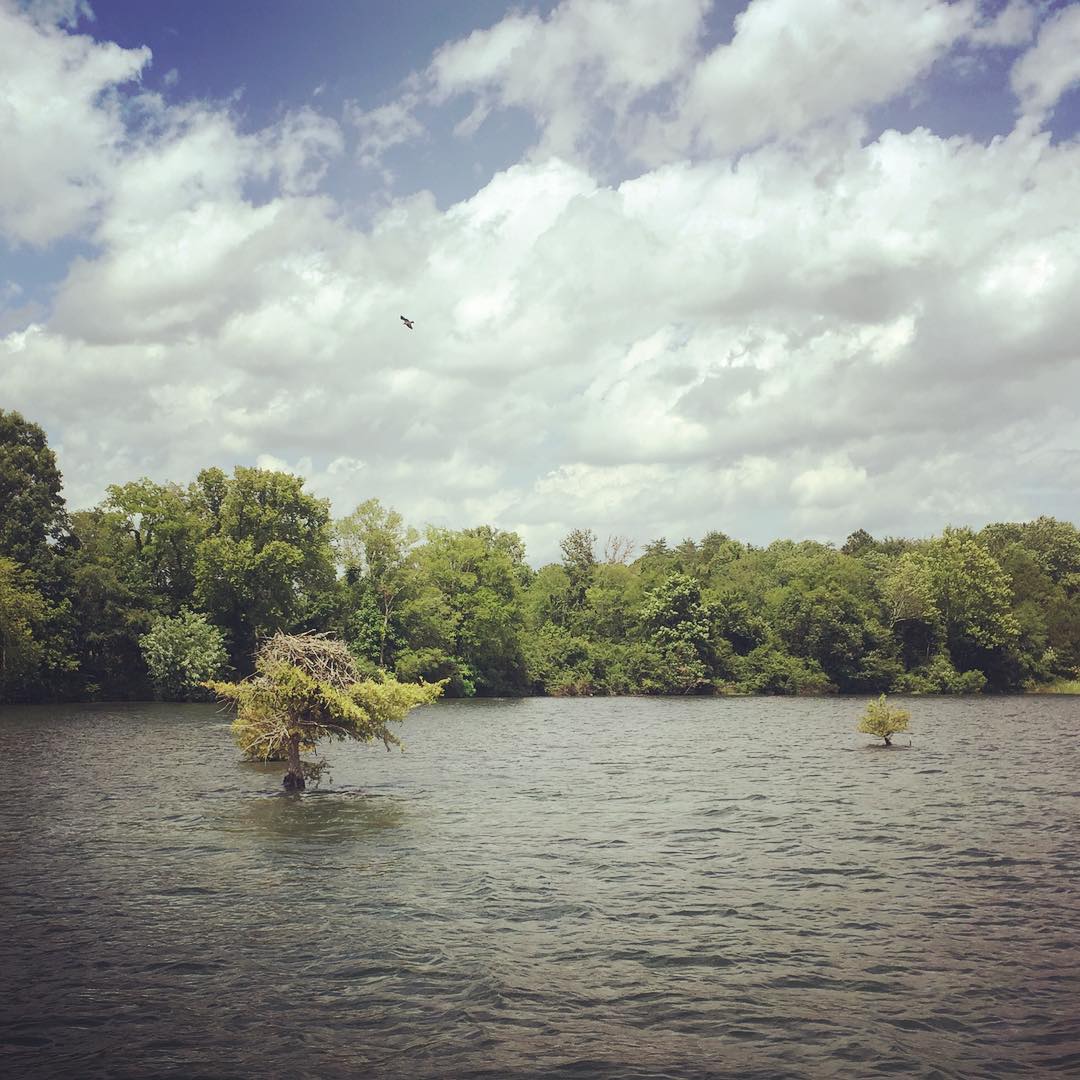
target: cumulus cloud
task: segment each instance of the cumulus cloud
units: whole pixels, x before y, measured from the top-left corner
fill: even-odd
[[[110,191],[127,136],[117,88],[136,80],[150,59],[149,49],[123,49],[111,43],[98,44],[90,37],[66,33],[51,24],[65,5],[50,5],[41,23],[22,16],[9,0],[0,0],[0,66],[4,103],[0,111],[0,143],[7,149],[0,159],[0,237],[15,243],[42,245],[91,225]]]
[[[801,533],[839,540],[857,526],[893,533],[931,532],[946,523],[1051,513],[1074,517],[1080,458],[1062,433],[1076,429],[1080,383],[1080,234],[1074,208],[1080,147],[1025,127],[987,144],[919,129],[870,138],[858,121],[811,125],[735,155],[717,151],[667,162],[620,183],[607,182],[582,160],[537,155],[499,173],[473,195],[441,211],[429,192],[397,199],[361,229],[318,186],[322,168],[343,146],[339,129],[308,109],[251,134],[224,109],[161,106],[151,131],[112,144],[121,157],[91,215],[94,248],[72,264],[49,311],[0,338],[0,385],[5,403],[44,424],[58,450],[72,506],[95,502],[107,483],[144,475],[185,481],[204,465],[256,464],[302,472],[340,514],[374,494],[418,524],[492,524],[521,531],[534,559],[557,557],[557,539],[575,526],[647,539],[701,535],[712,527],[758,542]],[[960,29],[926,2],[922,27],[907,30],[923,51],[903,61],[915,73]],[[76,37],[34,30],[64,93],[79,100],[84,74],[62,62]],[[504,70],[514,36],[490,39],[470,78]],[[518,34],[546,34],[554,20],[517,14]],[[694,118],[690,92],[684,128],[699,143],[714,138]],[[616,66],[596,78],[624,102]],[[107,98],[85,107],[119,124]],[[442,61],[460,84],[460,53]],[[252,179],[271,187],[254,199]],[[780,10],[759,0],[748,11]]]
[[[956,49],[969,53],[1024,44],[1031,39],[1039,14],[1031,0],[1012,0],[993,11],[974,0],[821,0],[753,0],[735,17],[732,38],[708,50],[703,44],[710,5],[704,0],[563,0],[548,16],[516,10],[491,27],[474,32],[437,50],[426,70],[412,75],[398,100],[371,111],[352,108],[351,115],[361,132],[361,162],[377,166],[386,151],[423,135],[420,111],[464,99],[471,109],[456,125],[455,134],[469,138],[495,110],[522,109],[538,129],[533,158],[555,156],[596,166],[628,161],[654,165],[688,156],[725,155],[826,124],[847,125],[854,118],[909,91],[933,66]]]

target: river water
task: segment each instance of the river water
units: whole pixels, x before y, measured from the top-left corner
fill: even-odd
[[[240,763],[217,707],[156,705],[42,707],[0,710],[4,782],[0,799],[0,1071],[11,1077],[825,1077],[999,1077],[1080,1073],[1080,699],[1023,698],[911,699],[912,731],[890,752],[853,731],[865,702],[857,699],[603,699],[446,702],[412,713],[403,729],[407,753],[339,743],[328,748],[333,774],[320,791],[282,795],[279,769]]]

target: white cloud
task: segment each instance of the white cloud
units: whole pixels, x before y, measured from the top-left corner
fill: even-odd
[[[1030,41],[1039,14],[1033,0],[1011,0],[991,13],[976,0],[753,0],[735,17],[733,39],[704,52],[702,46],[711,6],[706,0],[563,0],[545,17],[533,11],[514,11],[494,25],[440,47],[426,70],[410,75],[398,100],[367,112],[354,105],[347,112],[361,134],[358,157],[365,166],[380,166],[385,152],[426,134],[418,114],[463,99],[472,106],[453,131],[470,138],[495,110],[522,109],[536,125],[537,139],[529,154],[537,161],[554,156],[612,173],[635,161],[652,165],[693,156],[731,154],[775,138],[801,137],[822,124],[848,129],[868,110],[910,92],[946,55],[974,62],[970,51],[1014,47]]]
[[[838,540],[858,526],[891,533],[933,532],[946,522],[1047,512],[1076,517],[1077,460],[1064,436],[1080,422],[1080,234],[1074,210],[1080,146],[1022,128],[987,145],[920,129],[868,139],[858,122],[817,125],[740,154],[674,161],[612,186],[581,162],[535,157],[499,174],[471,197],[441,211],[428,192],[396,200],[367,227],[356,227],[318,187],[322,167],[342,147],[338,128],[308,109],[250,134],[225,110],[157,104],[152,126],[137,140],[114,137],[92,207],[82,205],[69,227],[89,229],[97,248],[72,265],[51,310],[0,338],[2,400],[44,425],[58,450],[71,506],[96,502],[107,483],[144,476],[185,481],[207,465],[257,464],[302,471],[341,514],[373,494],[414,522],[520,528],[536,560],[557,555],[557,538],[579,525],[644,540],[721,530],[758,542],[806,531]],[[61,73],[74,37],[31,30],[45,70]],[[927,3],[922,52],[904,61],[915,72],[947,36]],[[474,71],[502,71],[508,46],[487,40]],[[84,101],[91,125],[121,123],[109,98]],[[77,64],[55,91],[79,101],[85,81]],[[553,34],[554,17],[517,16],[529,34]],[[600,77],[618,88],[621,68],[612,60]],[[248,191],[254,178],[266,185],[259,202]],[[711,139],[695,119],[685,130]],[[15,70],[32,87],[36,72]]]
[[[538,159],[555,156],[570,160],[586,160],[599,143],[618,143],[631,137],[634,110],[652,92],[678,78],[692,60],[709,6],[708,0],[564,0],[547,16],[515,10],[490,28],[475,31],[436,50],[427,69],[408,78],[399,99],[369,111],[351,103],[346,114],[360,132],[359,161],[369,167],[380,166],[387,150],[420,137],[425,131],[416,114],[425,107],[440,106],[463,96],[471,98],[471,111],[454,127],[457,136],[472,137],[494,109],[523,109],[533,118],[539,135],[532,155]]]
[[[808,127],[888,100],[902,92],[967,32],[975,10],[970,0],[947,3],[936,0],[817,0],[812,5],[798,0],[755,0],[736,18],[736,33],[730,44],[720,45],[696,66],[681,93],[673,117],[664,122],[653,122],[644,145],[645,156],[657,160],[679,155],[689,149],[716,154],[728,153],[776,136],[792,136]]]
[[[858,506],[862,494],[868,483],[867,471],[864,467],[854,465],[847,454],[825,455],[821,463],[796,475],[789,486],[800,507],[815,510],[832,510],[839,506]]]
[[[420,101],[414,92],[401,99],[371,110],[363,110],[354,102],[347,103],[345,110],[346,120],[358,131],[359,141],[356,152],[357,159],[362,166],[369,167],[379,166],[385,153],[394,147],[421,137],[424,129],[412,113]]]
[[[1011,77],[1012,87],[1018,98],[1020,111],[1028,124],[1041,124],[1063,94],[1080,80],[1080,5],[1070,4],[1043,23],[1035,45],[1021,56],[1012,69]]]
[[[21,7],[35,23],[51,25],[74,27],[82,19],[94,21],[94,13],[87,0],[23,0]]]
[[[973,44],[990,47],[1005,47],[1025,44],[1031,40],[1037,23],[1038,14],[1035,4],[1030,0],[1010,0],[993,18],[985,20],[973,29],[969,37]]]
[[[89,37],[65,33],[49,24],[48,19],[39,24],[21,16],[8,0],[0,0],[0,83],[5,104],[0,109],[0,144],[8,149],[0,156],[0,236],[14,243],[41,245],[90,226],[109,194],[126,137],[121,104],[112,91],[137,79],[151,57],[148,48],[125,50],[111,43],[99,44]],[[63,14],[55,4],[50,6],[50,19]]]
[[[303,108],[288,114],[268,131],[264,140],[270,167],[278,174],[281,192],[290,195],[312,193],[318,189],[331,159],[341,154],[344,148],[344,140],[337,123],[309,108]]]
[[[523,107],[535,117],[540,133],[536,156],[575,157],[586,139],[595,140],[598,114],[605,127],[617,132],[625,125],[631,106],[645,94],[677,77],[692,56],[708,5],[701,0],[565,0],[546,19],[534,14],[512,14],[491,29],[478,31],[437,51],[427,72],[433,100],[439,103],[466,92],[475,95],[475,108],[460,129],[463,134],[473,132],[491,108]]]

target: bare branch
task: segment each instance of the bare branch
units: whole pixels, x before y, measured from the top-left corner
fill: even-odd
[[[609,565],[627,564],[636,547],[635,542],[628,537],[611,533],[604,545],[604,562]]]

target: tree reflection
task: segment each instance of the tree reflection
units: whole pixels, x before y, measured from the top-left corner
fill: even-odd
[[[237,813],[237,824],[243,830],[256,832],[280,839],[316,839],[339,841],[358,839],[400,826],[406,819],[406,807],[399,801],[385,797],[369,795],[356,790],[337,789],[293,795],[280,794],[253,797],[242,802]]]

